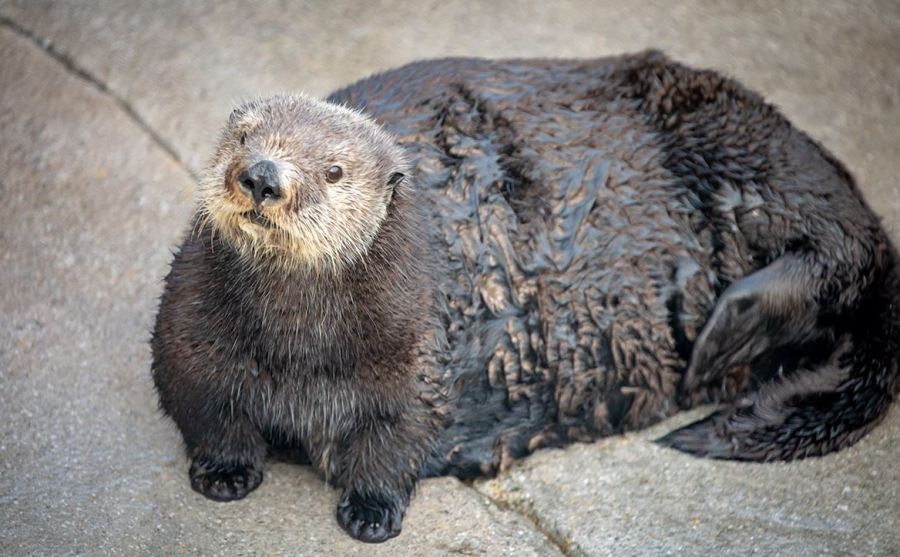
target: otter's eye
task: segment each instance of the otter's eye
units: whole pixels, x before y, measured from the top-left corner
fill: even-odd
[[[243,145],[245,144],[246,138],[246,132],[242,132],[240,135],[240,144]]]
[[[343,175],[342,167],[335,165],[328,168],[326,172],[326,180],[330,183],[334,183],[341,179]]]

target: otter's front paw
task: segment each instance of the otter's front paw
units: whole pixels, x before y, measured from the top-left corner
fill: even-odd
[[[261,467],[255,465],[218,461],[208,457],[195,457],[192,462],[189,473],[192,488],[196,491],[211,499],[218,501],[230,501],[242,498],[259,486],[263,479],[263,473]]]
[[[337,510],[337,520],[344,530],[354,538],[364,542],[373,543],[380,543],[396,536],[400,533],[405,508],[405,504],[398,502],[392,502],[389,498],[371,497],[364,496],[354,491],[349,493],[345,491],[341,498]]]

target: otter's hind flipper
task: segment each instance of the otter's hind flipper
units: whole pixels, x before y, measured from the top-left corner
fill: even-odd
[[[791,460],[814,456],[820,456],[853,444],[878,423],[892,401],[894,388],[886,375],[871,374],[852,378],[853,362],[843,361],[849,367],[840,367],[830,364],[813,371],[796,371],[791,378],[767,384],[740,404],[716,412],[706,418],[674,431],[657,440],[659,444],[701,457],[753,461]],[[844,360],[854,356],[845,353]]]
[[[811,263],[800,257],[791,255],[780,258],[768,266],[734,283],[724,291],[706,324],[695,342],[689,367],[684,380],[684,388],[691,393],[701,385],[715,384],[734,366],[750,364],[767,352],[780,346],[811,340],[824,333],[815,326],[819,308],[814,298],[815,288]]]
[[[687,378],[694,387],[715,380],[728,367],[754,359],[758,362],[772,356],[774,347],[802,343],[818,336],[832,347],[824,358],[811,357],[797,368],[782,373],[766,371],[771,365],[757,367],[754,373],[765,372],[765,376],[755,378],[762,385],[734,405],[658,439],[659,444],[703,457],[754,461],[787,460],[823,455],[850,445],[862,437],[884,416],[898,389],[898,358],[900,354],[900,303],[898,299],[898,277],[891,258],[883,273],[854,299],[855,305],[842,321],[829,330],[824,330],[818,319],[823,311],[818,304],[810,305],[812,289],[799,288],[804,282],[796,264],[803,260],[793,258],[786,262],[778,262],[732,285],[723,296],[713,314],[694,349],[695,361]],[[737,332],[730,345],[725,340],[729,326],[734,326]],[[776,301],[796,315],[781,313],[772,301]],[[740,315],[749,316],[750,324],[740,323]],[[708,367],[700,373],[697,362]],[[760,315],[766,316],[761,327]]]

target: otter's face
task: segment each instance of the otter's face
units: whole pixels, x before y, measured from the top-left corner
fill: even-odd
[[[232,112],[201,188],[200,209],[202,220],[244,254],[254,256],[270,251],[290,265],[300,264],[338,269],[363,257],[376,236],[386,216],[394,189],[407,171],[403,152],[391,137],[367,117],[346,108],[302,96],[279,96],[247,103]]]

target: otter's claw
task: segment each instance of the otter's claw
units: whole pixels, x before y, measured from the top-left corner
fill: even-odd
[[[373,543],[383,542],[398,535],[401,531],[403,516],[402,506],[375,497],[365,497],[356,492],[346,493],[345,491],[337,508],[337,520],[344,530],[354,538],[364,542]]]
[[[244,497],[259,486],[264,478],[261,468],[251,464],[242,464],[231,462],[220,462],[208,457],[195,457],[192,462],[189,473],[192,489],[215,501],[230,501],[240,499]]]

